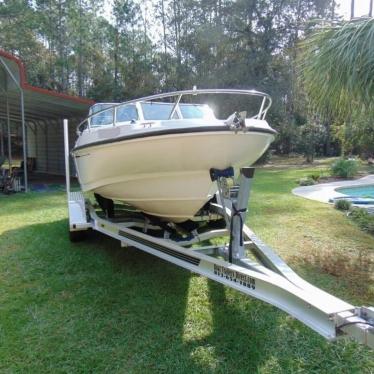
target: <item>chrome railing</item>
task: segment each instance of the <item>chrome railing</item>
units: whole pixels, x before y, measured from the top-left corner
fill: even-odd
[[[109,113],[109,116],[104,116],[108,118],[108,124],[115,126],[118,121],[116,121],[117,109],[123,106],[140,102],[146,102],[173,97],[177,97],[173,107],[169,116],[170,120],[175,113],[182,97],[188,95],[219,94],[244,95],[262,97],[261,105],[258,113],[250,118],[265,119],[267,113],[272,103],[272,99],[268,94],[254,90],[230,89],[194,89],[191,90],[177,91],[166,93],[157,94],[141,98],[135,99],[120,103],[91,114],[83,121],[78,125],[77,130],[78,134],[81,134],[86,128],[90,129],[92,120],[95,116],[99,116],[103,117],[104,113]]]

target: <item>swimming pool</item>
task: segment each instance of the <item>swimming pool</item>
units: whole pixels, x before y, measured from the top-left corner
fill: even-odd
[[[336,191],[345,195],[359,197],[365,197],[374,198],[374,185],[363,185],[365,186],[349,187],[341,188],[337,188]]]

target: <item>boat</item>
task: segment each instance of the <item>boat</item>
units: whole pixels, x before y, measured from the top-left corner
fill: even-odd
[[[77,127],[78,137],[72,152],[79,181],[83,192],[94,192],[99,202],[108,201],[123,202],[137,209],[143,214],[168,222],[180,223],[196,218],[204,205],[214,197],[217,190],[217,182],[211,179],[210,170],[233,168],[237,176],[241,167],[253,165],[267,149],[274,138],[275,132],[264,119],[271,104],[271,99],[267,94],[253,90],[215,89],[195,89],[158,94],[121,103],[99,103],[91,107],[88,117]],[[252,117],[247,118],[246,112],[235,112],[226,119],[217,119],[210,105],[203,101],[213,95],[246,95],[258,100],[259,108]]]

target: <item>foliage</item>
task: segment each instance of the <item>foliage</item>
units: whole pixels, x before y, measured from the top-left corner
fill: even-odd
[[[309,177],[303,177],[305,178],[301,178],[298,183],[299,183],[300,186],[308,186],[316,184],[316,181],[313,179]]]
[[[271,160],[272,156],[272,151],[269,149],[268,148],[256,162],[255,165],[261,165],[266,164]]]
[[[335,137],[341,141],[343,153],[347,155],[352,154],[359,154],[364,160],[374,156],[374,125],[373,116],[369,116],[364,113],[355,113],[352,117],[351,121],[340,124],[336,124],[334,127]]]
[[[304,93],[296,81],[296,60],[299,52],[295,47],[300,39],[315,29],[316,19],[330,19],[334,13],[335,0],[240,0],[232,1],[210,0],[117,0],[113,1],[95,0],[61,0],[13,1],[7,0],[0,3],[0,47],[21,57],[26,63],[29,81],[34,85],[89,97],[97,101],[120,101],[158,92],[189,88],[196,84],[202,88],[216,87],[245,88],[255,88],[269,93],[273,98],[273,105],[267,117],[272,126],[278,130],[277,138],[272,146],[278,153],[287,154],[294,152],[301,152],[312,162],[314,155],[330,155],[339,153],[339,145],[330,144],[330,121],[320,121],[310,110]],[[243,99],[223,97],[214,109],[219,117],[226,117],[236,110],[247,110],[249,117],[260,104]]]
[[[352,205],[350,201],[345,199],[337,199],[334,204],[334,207],[338,210],[346,211],[350,210],[351,206]]]
[[[300,66],[302,83],[310,99],[319,112],[327,116],[333,115],[340,118],[350,117],[354,111],[359,112],[363,111],[369,114],[373,113],[372,99],[374,95],[374,50],[368,47],[374,44],[374,18],[362,18],[330,24],[325,24],[301,43]]]
[[[300,36],[307,20],[329,16],[332,0],[301,0],[297,2],[290,0],[240,0],[234,1],[208,0],[157,0],[153,1],[117,0],[112,2],[88,0],[8,1],[0,2],[0,47],[19,55],[27,64],[31,82],[38,85],[95,97],[99,100],[120,100],[164,90],[191,88],[195,83],[202,87],[254,87],[272,93],[275,99],[274,107],[278,113],[286,109],[283,98],[287,96],[287,106],[292,107],[292,74],[289,49],[293,47]],[[109,12],[111,17],[102,17]]]
[[[359,162],[357,160],[351,159],[338,159],[338,160],[334,162],[331,166],[331,174],[338,177],[345,178],[351,178],[357,174],[359,166]]]
[[[368,232],[369,233],[374,235],[374,216],[369,214],[366,209],[360,208],[354,208],[351,213],[349,217],[362,229]]]
[[[321,177],[321,174],[319,173],[314,173],[310,175],[310,178],[314,180],[314,181],[318,183]]]
[[[297,150],[305,156],[307,162],[313,162],[316,153],[321,155],[321,149],[325,143],[325,141],[327,136],[326,132],[326,128],[316,119],[313,121],[311,121],[302,126],[299,127],[299,136],[297,144]]]

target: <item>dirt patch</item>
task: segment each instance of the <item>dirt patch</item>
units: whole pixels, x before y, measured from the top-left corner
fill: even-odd
[[[362,249],[355,253],[345,252],[340,250],[332,249],[327,251],[318,251],[308,252],[301,257],[299,256],[291,256],[291,261],[303,266],[310,266],[335,277],[343,279],[349,283],[354,290],[354,294],[369,300],[374,297],[373,290],[370,286],[374,280],[374,253],[366,249]]]

